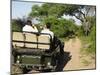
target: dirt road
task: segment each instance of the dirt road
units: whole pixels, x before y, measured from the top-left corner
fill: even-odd
[[[85,57],[81,58],[80,50],[82,46],[81,41],[80,39],[76,37],[77,38],[71,39],[70,40],[65,42],[64,52],[65,50],[65,52],[69,52],[71,54],[69,55],[73,55],[72,56],[68,63],[64,66],[63,70],[65,71],[66,70],[73,70],[86,69],[94,69],[95,67],[95,63],[94,59],[93,61],[88,58],[90,57]],[[86,61],[89,62],[87,65],[84,65],[82,62],[84,58],[85,61],[86,59],[91,61]]]
[[[65,42],[65,46],[64,51],[66,52],[70,52],[70,55],[72,55],[72,57],[70,61],[69,60],[68,65],[67,63],[63,70],[74,70],[79,68],[80,66],[80,55],[79,51],[80,53],[81,43],[80,41],[77,37],[76,39],[72,40],[74,39],[71,39],[67,42]]]

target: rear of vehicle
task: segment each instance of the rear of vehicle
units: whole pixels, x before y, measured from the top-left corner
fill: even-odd
[[[53,40],[49,34],[40,33],[36,33],[24,32],[25,33],[19,32],[13,32],[12,35],[12,52],[13,60],[12,65],[17,65],[24,71],[25,69],[30,70],[34,69],[36,71],[40,71],[49,70],[54,71],[57,65],[57,62],[56,57],[58,52],[59,54],[59,46],[56,48],[54,47]]]

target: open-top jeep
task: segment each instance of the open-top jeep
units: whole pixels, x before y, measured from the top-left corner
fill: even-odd
[[[18,65],[23,72],[26,69],[32,71],[30,70],[41,71],[49,70],[51,71],[55,71],[55,70],[57,66],[58,61],[57,57],[59,57],[60,53],[61,55],[59,46],[56,42],[56,46],[54,40],[54,38],[53,40],[50,34],[43,33],[23,32],[12,32],[12,54],[13,60],[12,65]],[[19,73],[21,72],[16,72],[18,71],[14,72],[11,74],[15,73]]]

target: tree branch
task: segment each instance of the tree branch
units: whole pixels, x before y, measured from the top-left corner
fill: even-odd
[[[80,10],[77,11],[82,14],[85,19],[86,17],[86,15]]]
[[[90,8],[87,10],[87,12],[86,17],[88,15]]]
[[[83,22],[83,20],[74,14],[72,15],[74,16],[82,22]]]

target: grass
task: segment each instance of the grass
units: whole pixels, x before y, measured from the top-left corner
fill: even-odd
[[[94,39],[95,40],[91,40],[91,36],[84,36],[80,37],[80,38],[82,42],[82,46],[81,51],[86,53],[87,54],[93,54],[94,55],[96,51],[96,40]]]
[[[84,66],[88,66],[91,62],[89,60],[83,59],[82,62],[84,65]]]

